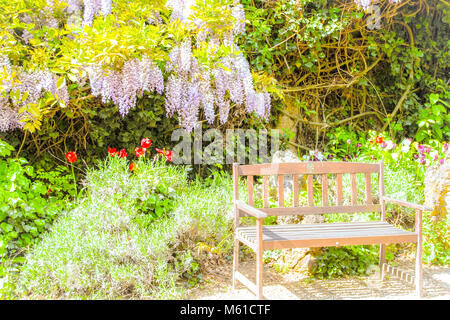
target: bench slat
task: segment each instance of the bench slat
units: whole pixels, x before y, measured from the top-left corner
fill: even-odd
[[[359,228],[386,228],[390,226],[389,223],[381,221],[375,221],[373,222],[366,222],[328,223],[304,224],[300,225],[302,232],[305,232],[313,230],[328,230],[326,229],[335,230],[349,230],[349,223],[352,227]],[[284,231],[295,230],[299,230],[299,224],[288,224],[285,225],[264,226],[264,229],[271,230],[270,228]],[[252,226],[248,227],[242,227],[238,230],[244,234],[255,233],[255,227]]]
[[[311,207],[315,206],[314,205],[314,196],[313,179],[313,175],[309,174],[307,178],[307,187],[308,205]]]
[[[338,173],[336,177],[336,181],[337,197],[337,201],[338,205],[342,205],[343,203],[343,195],[342,178],[342,174],[340,173]]]
[[[302,207],[271,208],[258,208],[263,212],[273,216],[294,215],[312,215],[334,213],[346,213],[369,212],[380,212],[381,208],[380,204],[373,204],[369,205],[360,205],[352,206],[350,205],[332,206]]]
[[[293,205],[294,207],[298,207],[299,205],[299,176],[295,174],[293,176]]]
[[[268,176],[263,176],[263,205],[265,208],[269,207],[268,196]]]
[[[284,207],[284,175],[278,175],[278,206],[280,207]]]
[[[322,177],[322,206],[328,206],[328,176],[327,174],[323,174]]]
[[[293,163],[272,163],[248,165],[239,165],[239,175],[267,175],[290,174],[322,174],[326,173],[330,174],[343,173],[364,173],[368,172],[375,173],[380,171],[380,164],[361,163],[353,162],[338,162],[328,161],[324,162],[316,161],[307,161],[309,162]]]
[[[372,199],[371,182],[371,177],[370,173],[365,173],[365,182],[366,200],[366,204],[370,204],[372,203]]]
[[[285,225],[263,226],[263,243],[264,249],[304,247],[341,246],[345,245],[410,242],[417,242],[417,233],[401,230],[385,222],[376,221],[372,222],[327,224],[295,225]],[[244,227],[237,230],[240,235],[252,243],[256,242],[256,227]]]
[[[357,190],[356,175],[357,174],[353,173],[351,175],[351,201],[352,205],[356,205],[357,203]]]
[[[247,180],[248,196],[248,204],[252,206],[254,205],[253,190],[253,176],[247,176]]]

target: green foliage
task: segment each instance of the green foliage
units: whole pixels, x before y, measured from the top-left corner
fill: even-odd
[[[47,193],[53,197],[64,200],[69,200],[73,199],[76,195],[76,191],[74,185],[72,176],[70,170],[65,166],[58,165],[52,170],[47,170],[43,168],[37,169],[35,178],[45,183],[48,188]]]
[[[9,253],[16,252],[20,249],[34,244],[41,234],[50,228],[53,221],[63,206],[63,202],[58,198],[50,195],[50,189],[44,182],[38,179],[37,174],[24,158],[14,158],[8,157],[13,148],[2,140],[0,147],[0,154],[4,155],[0,162],[0,238],[2,241],[2,247],[6,247]],[[58,171],[55,176],[59,175]]]
[[[80,199],[77,207],[60,216],[52,229],[26,257],[28,261],[23,267],[17,280],[18,285],[12,294],[16,297],[36,299],[44,296],[48,298],[100,299],[143,298],[160,299],[181,298],[184,286],[193,286],[202,281],[201,268],[204,257],[197,253],[197,243],[222,243],[221,247],[227,247],[231,220],[228,215],[231,210],[231,177],[219,177],[205,188],[201,181],[188,182],[185,168],[147,159],[138,161],[138,169],[130,173],[128,160],[116,157],[109,157],[96,168],[90,168],[85,179],[86,191]],[[170,204],[163,208],[166,212],[156,219],[151,215],[157,211],[152,204],[141,207],[152,195],[169,199]],[[54,276],[48,277],[49,272]]]
[[[423,221],[423,230],[424,238],[423,247],[424,253],[423,257],[425,263],[440,265],[450,265],[450,232],[449,234],[450,226],[450,216],[448,215],[442,219],[436,221],[432,221],[428,215],[425,215]]]
[[[370,129],[381,131],[389,130],[389,135],[397,140],[404,136],[415,137],[417,141],[428,144],[430,140],[449,140],[448,123],[448,94],[449,89],[448,76],[449,54],[447,36],[449,32],[450,11],[445,3],[437,0],[429,1],[420,0],[418,6],[405,3],[394,4],[386,0],[377,2],[379,12],[365,12],[352,1],[278,1],[244,0],[243,4],[246,10],[247,33],[241,37],[242,46],[254,70],[263,70],[274,76],[281,85],[281,91],[287,98],[273,108],[282,117],[287,116],[293,118],[298,133],[291,141],[297,144],[314,149],[321,149],[335,139],[331,131],[348,125],[353,132],[364,132]],[[374,17],[380,21],[380,28],[370,28],[369,24]],[[434,108],[435,96],[440,96]]]
[[[450,101],[450,91],[446,91],[444,87],[440,86],[444,91],[441,93],[433,93],[429,95],[429,101],[425,103],[424,107],[419,109],[417,125],[418,125],[418,130],[416,136],[416,140],[419,142],[423,141],[428,142],[434,139],[439,140],[448,139],[450,136],[450,115],[448,111],[450,107],[448,101]]]
[[[167,182],[163,181],[159,183],[154,185],[149,188],[148,193],[143,195],[142,197],[138,198],[136,206],[138,207],[137,214],[135,217],[136,221],[142,225],[146,226],[152,222],[163,217],[165,215],[172,211],[175,206],[176,197],[175,199],[175,191]]]
[[[378,256],[374,246],[349,246],[339,248],[333,247],[329,247],[324,250],[324,253],[317,257],[316,264],[312,272],[317,278],[327,278],[340,277],[346,275],[366,275],[369,270],[369,266],[373,265],[377,263]]]

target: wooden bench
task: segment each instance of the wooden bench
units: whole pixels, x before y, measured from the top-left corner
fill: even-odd
[[[233,260],[233,290],[238,281],[255,293],[258,299],[263,299],[263,251],[268,250],[290,248],[380,244],[380,254],[379,261],[381,280],[386,273],[390,273],[416,285],[416,294],[422,297],[422,211],[432,210],[424,206],[393,199],[385,196],[383,165],[382,161],[376,164],[343,162],[302,162],[293,163],[243,165],[233,164],[233,186],[235,221],[235,236]],[[263,219],[269,216],[298,215],[311,215],[333,213],[355,213],[358,212],[379,212],[381,220],[377,221],[361,222],[272,225],[263,225]],[[403,242],[416,243],[416,254],[415,277],[385,264],[385,244]],[[387,202],[416,209],[415,232],[402,230],[385,221],[386,212],[384,207]],[[241,242],[256,252],[256,284],[239,272],[239,248]],[[276,208],[269,208],[268,194],[269,176],[277,176],[278,203]],[[292,207],[285,207],[284,190],[284,175],[292,175],[293,189]],[[254,176],[262,176],[262,208],[254,208]],[[321,175],[321,206],[314,206],[313,175]],[[306,180],[306,186],[308,206],[299,206],[299,174]],[[248,203],[239,200],[238,183],[240,176],[246,176],[248,197]],[[350,203],[344,204],[343,193],[343,175],[350,175],[351,195]],[[378,175],[379,203],[374,203],[372,195],[371,178],[372,174]],[[365,199],[358,199],[357,186],[357,174],[363,174],[365,183]],[[329,204],[329,176],[335,177],[336,202]],[[240,227],[240,218],[246,216],[256,217],[256,226]]]

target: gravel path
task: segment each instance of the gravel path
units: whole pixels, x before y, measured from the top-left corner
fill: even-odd
[[[387,276],[384,281],[379,280],[378,272],[366,277],[351,277],[327,280],[314,280],[297,273],[290,273],[282,274],[277,272],[264,265],[264,296],[270,300],[324,300],[347,299],[416,299],[414,286],[393,276]],[[205,284],[188,292],[184,299],[201,300],[250,300],[255,299],[254,295],[240,283],[234,291],[231,286],[232,272],[232,265],[229,263],[209,268],[215,272],[205,275]],[[450,300],[450,267],[424,266],[424,299],[431,300]],[[255,265],[254,261],[241,262],[240,271],[253,281],[255,272]],[[414,274],[414,261],[400,262],[399,267],[403,270]]]

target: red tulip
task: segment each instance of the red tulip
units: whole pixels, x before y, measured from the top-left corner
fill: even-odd
[[[119,153],[118,154],[120,158],[126,158],[128,155],[127,151],[125,150],[127,149],[121,149]]]
[[[65,154],[66,158],[69,163],[73,163],[77,161],[77,156],[76,152],[70,151]]]
[[[146,149],[141,147],[142,148],[136,147],[135,150],[135,155],[138,157],[144,156],[145,154]]]
[[[151,145],[152,144],[151,139],[145,138],[144,137],[141,141],[141,147],[145,149],[149,148]]]
[[[109,156],[110,154],[113,158],[117,153],[117,152],[116,148],[112,148],[108,147],[108,150]]]
[[[167,161],[171,162],[172,160],[172,156],[173,152],[171,150],[167,150],[169,151],[166,151],[165,156],[167,160]]]
[[[137,168],[137,164],[133,163],[132,162],[129,166],[129,170],[132,171],[136,170]]]
[[[167,151],[156,148],[155,149],[156,151],[161,154],[166,158],[166,160],[171,162],[172,160],[172,156],[173,152],[171,150],[167,150]]]

